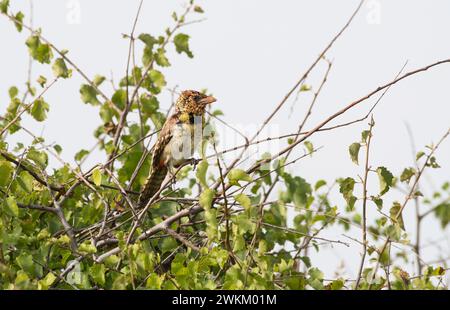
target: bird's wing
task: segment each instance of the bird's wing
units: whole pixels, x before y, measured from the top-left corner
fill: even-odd
[[[166,159],[163,155],[164,155],[164,150],[172,138],[173,134],[173,130],[178,122],[178,114],[174,114],[167,119],[162,128],[157,141],[154,147],[152,158],[152,169],[158,168],[167,164]]]
[[[159,189],[168,172],[167,161],[169,159],[165,158],[164,150],[172,138],[172,131],[178,121],[178,116],[175,114],[168,118],[162,128],[157,141],[154,147],[152,158],[152,168],[150,173],[144,185],[140,195],[138,199],[138,203],[139,207],[144,207]]]

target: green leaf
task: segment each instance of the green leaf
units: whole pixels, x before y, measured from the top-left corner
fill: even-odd
[[[196,5],[194,8],[194,11],[198,13],[204,13],[204,11],[200,6]]]
[[[334,280],[331,284],[331,290],[341,290],[344,286],[344,281],[341,279],[336,279],[338,280]]]
[[[129,74],[120,81],[119,86],[124,88],[128,85],[129,86],[135,86],[142,78],[142,71],[141,67],[137,67],[137,66],[131,70],[131,74]]]
[[[304,144],[309,154],[310,152],[311,156],[314,150],[313,144],[309,141],[305,141]]]
[[[209,188],[206,188],[201,194],[199,198],[199,203],[200,205],[203,209],[208,210],[211,208],[213,200],[215,195],[215,191]]]
[[[327,184],[328,183],[324,180],[320,180],[318,181],[317,181],[314,187],[315,192],[316,191],[323,186]]]
[[[156,70],[151,70],[149,73],[149,77],[152,82],[156,87],[161,88],[165,86],[166,85],[166,81],[164,76],[160,71]]]
[[[312,264],[311,265],[311,261],[310,257],[306,256],[300,256],[299,259],[304,263],[307,268],[310,268]]]
[[[166,118],[164,114],[160,112],[153,113],[150,117],[152,121],[155,126],[156,129],[161,129],[164,124],[164,123],[166,120]]]
[[[122,110],[125,108],[127,101],[127,94],[125,90],[122,89],[118,89],[113,95],[111,100],[118,108]]]
[[[53,72],[56,77],[64,78],[65,79],[70,77],[71,75],[71,70],[68,69],[66,65],[65,60],[62,58],[57,58],[54,63],[52,67]]]
[[[57,144],[53,146],[54,150],[58,153],[56,154],[61,154],[62,150],[62,147],[59,145]]]
[[[164,76],[160,71],[156,70],[150,70],[142,85],[142,86],[153,94],[159,94],[164,86],[166,85],[166,81]]]
[[[291,176],[286,174],[284,178],[286,182],[288,190],[288,193],[291,198],[296,206],[300,208],[308,207],[312,191],[312,186],[304,179],[300,177],[296,177],[292,178]]]
[[[259,165],[260,165],[259,170],[260,174],[263,178],[263,179],[266,183],[267,184],[271,184],[271,179],[270,174],[266,173],[270,170],[272,156],[271,155],[269,152],[266,152],[261,155],[261,160],[258,161]]]
[[[70,244],[70,239],[67,235],[64,235],[60,236],[56,241],[55,240],[56,244],[61,245],[66,245]]]
[[[0,161],[0,187],[2,187],[6,186],[10,183],[10,179],[14,171],[14,169],[10,163],[5,161]]]
[[[16,28],[18,32],[21,32],[23,29],[23,24],[24,15],[23,13],[19,11],[15,16],[15,18],[14,23]]]
[[[147,278],[146,282],[146,286],[144,286],[148,289],[154,289],[152,290],[160,289],[163,283],[163,279],[157,273],[153,273]]]
[[[306,92],[311,90],[312,89],[310,85],[304,84],[302,84],[300,88],[300,92]]]
[[[26,157],[32,161],[43,170],[47,167],[48,163],[48,155],[43,151],[39,151],[34,148],[31,148],[28,152]]]
[[[313,288],[317,290],[319,290],[323,289],[323,279],[324,275],[322,271],[321,271],[317,268],[313,267],[315,268],[310,268],[308,272],[310,277],[308,279],[308,284]]]
[[[27,89],[30,93],[32,96],[36,96],[36,88],[31,86],[31,84],[27,82],[26,84],[27,88]]]
[[[8,92],[10,97],[10,99],[15,99],[13,98],[17,97],[18,93],[19,92],[17,87],[13,86],[11,87],[10,87]]]
[[[315,267],[314,268],[310,268],[308,271],[309,274],[312,279],[318,279],[322,280],[324,276],[323,272],[322,271]]]
[[[21,287],[25,288],[29,287],[30,278],[29,277],[24,271],[20,270],[18,272],[17,270],[16,276],[14,282],[15,287]]]
[[[140,99],[142,107],[142,110],[145,115],[149,117],[155,113],[159,108],[159,103],[157,97],[146,94],[142,94]]]
[[[142,58],[142,62],[145,67],[149,67],[152,62],[154,58],[153,52],[152,49],[147,46],[144,49]],[[129,81],[129,85],[134,84],[134,81]]]
[[[89,270],[89,275],[91,276],[95,283],[102,285],[102,286],[105,285],[105,275],[106,269],[104,265],[102,264],[94,264]]]
[[[114,114],[114,112],[111,107],[110,104],[106,103],[105,103],[100,107],[99,114],[101,118],[105,124],[111,122],[113,118]]]
[[[160,246],[161,248],[162,253],[170,252],[174,250],[178,245],[177,241],[171,238],[164,238],[164,240],[162,241]]]
[[[45,102],[43,98],[38,98],[34,103],[31,109],[31,114],[35,120],[41,122],[45,120],[47,116],[47,112],[49,111],[49,107],[48,103]]]
[[[2,0],[0,3],[0,12],[4,14],[6,14],[8,10],[9,4],[9,0]]]
[[[214,116],[220,116],[224,115],[223,111],[219,109],[214,110],[212,113]]]
[[[9,214],[13,216],[18,217],[19,213],[19,209],[15,198],[11,196],[7,198],[6,197],[5,204],[6,210]]]
[[[20,268],[28,274],[30,275],[34,275],[35,271],[35,265],[33,261],[33,257],[31,254],[27,253],[21,253],[16,259],[17,264],[21,267]]]
[[[92,82],[93,82],[94,85],[98,87],[99,86],[104,82],[106,78],[103,76],[99,75],[95,75]]]
[[[348,177],[348,178],[339,181],[340,185],[340,192],[343,196],[344,198],[347,202],[350,209],[351,210],[353,210],[355,202],[356,202],[356,198],[353,194],[354,187],[356,182],[353,178]]]
[[[97,252],[97,251],[96,247],[92,244],[91,245],[90,241],[85,241],[84,243],[80,244],[78,250],[83,253],[89,254],[93,254]]]
[[[405,230],[404,222],[403,219],[401,211],[400,213],[401,207],[402,207],[400,203],[396,202],[394,202],[390,210],[390,215],[391,219],[394,223],[398,223],[403,230]]]
[[[206,230],[206,236],[207,234],[209,240],[216,240],[218,237],[219,232],[218,227],[219,226],[217,222],[217,210],[215,209],[210,209],[205,211]]]
[[[175,36],[173,41],[175,45],[176,51],[181,54],[181,53],[185,53],[189,58],[193,58],[193,55],[189,48],[189,35],[181,33],[180,33]]]
[[[100,186],[102,181],[102,174],[99,168],[96,168],[92,173],[92,179],[94,183],[96,186]]]
[[[443,202],[435,206],[434,211],[435,209],[434,213],[437,219],[438,218],[440,220],[441,226],[444,229],[450,222],[450,201],[446,202]]]
[[[53,54],[50,45],[41,42],[40,37],[37,35],[32,35],[27,39],[26,44],[29,48],[29,52],[32,58],[41,63],[45,63],[49,64],[52,58],[53,58]]]
[[[372,200],[376,205],[379,210],[381,210],[383,206],[383,201],[382,199],[378,197],[372,196],[371,198]]]
[[[7,108],[7,112],[10,114],[15,116],[17,114],[18,110],[18,109],[21,105],[22,104],[21,100],[17,98],[13,98]],[[14,93],[14,90],[13,91]]]
[[[206,232],[209,239],[214,241],[217,237],[218,233],[217,214],[217,210],[212,208],[212,203],[215,195],[215,191],[211,189],[207,188],[202,193],[199,198],[199,203],[201,207],[205,209],[205,219],[207,226]]]
[[[239,194],[235,196],[235,200],[243,207],[244,207],[245,210],[249,210],[250,209],[252,204],[250,199],[246,194],[242,193]]]
[[[349,150],[350,155],[351,159],[354,163],[358,165],[358,159],[359,151],[361,146],[360,143],[354,143],[350,145]]]
[[[409,183],[411,178],[415,175],[416,171],[414,168],[405,168],[402,173],[400,177],[400,181],[403,182]]]
[[[446,269],[442,268],[444,267],[439,266],[438,267],[434,269],[434,270],[431,274],[431,275],[438,276],[442,276],[446,274]]]
[[[361,134],[361,139],[363,143],[367,143],[367,138],[369,137],[370,133],[370,131],[368,130],[364,130]]]
[[[76,153],[74,159],[78,162],[82,161],[85,156],[89,154],[89,151],[83,149]]]
[[[379,178],[380,188],[380,195],[384,195],[390,188],[393,184],[393,180],[394,178],[392,174],[387,168],[383,167],[378,167],[377,170],[376,169]]]
[[[237,169],[232,169],[228,174],[228,178],[231,185],[235,185],[240,186],[239,181],[245,181],[249,182],[253,180],[252,179],[244,170],[235,168]]]
[[[158,65],[162,67],[166,67],[170,66],[170,63],[165,54],[165,50],[161,48],[159,48],[155,54],[155,60]]]
[[[39,280],[38,284],[38,288],[41,290],[46,290],[53,284],[56,279],[56,277],[53,273],[49,272],[44,278],[45,279]]]
[[[158,40],[149,34],[145,33],[138,35],[138,39],[142,41],[146,46],[150,48],[150,50],[152,49],[154,45],[158,43]]]
[[[435,168],[439,168],[441,167],[437,162],[435,157],[433,156],[431,157],[430,157],[428,162],[426,166],[429,167]]]
[[[100,101],[97,98],[98,93],[97,92],[94,87],[90,86],[92,85],[83,84],[80,89],[81,99],[84,103],[89,104],[96,105],[100,105]]]
[[[417,190],[412,194],[412,198],[422,197],[424,196],[422,192],[418,190]]]
[[[422,151],[421,151],[417,153],[416,156],[416,162],[418,160],[426,154]]]
[[[19,184],[26,192],[31,193],[33,190],[33,178],[27,171],[23,171],[21,172],[20,172],[19,176],[17,179],[17,180]]]
[[[45,77],[41,75],[37,80],[37,83],[42,87],[44,87],[47,82],[47,79]]]
[[[209,165],[207,161],[208,160],[202,160],[197,166],[196,176],[201,185],[205,188],[209,187],[206,181],[206,173],[208,169]]]

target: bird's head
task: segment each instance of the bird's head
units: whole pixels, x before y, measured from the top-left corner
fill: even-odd
[[[181,94],[176,103],[175,108],[177,112],[184,114],[195,115],[199,116],[204,114],[206,107],[217,100],[214,97],[203,94],[197,91],[191,90],[184,90]]]

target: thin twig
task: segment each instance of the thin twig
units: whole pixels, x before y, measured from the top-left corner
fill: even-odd
[[[431,148],[430,152],[426,158],[424,163],[421,168],[417,173],[414,180],[413,184],[411,186],[410,190],[406,196],[404,201],[394,218],[396,221],[402,213],[403,210],[406,206],[408,202],[413,196],[419,181],[426,167],[428,166],[430,159],[441,144],[448,136],[450,133],[450,127],[436,145]],[[380,264],[381,258],[384,252],[389,244],[391,240],[391,236],[388,236],[380,251],[379,250],[379,255],[369,283],[369,289],[371,289],[374,280],[378,269]]]
[[[22,114],[30,109],[36,101],[40,99],[58,80],[58,78],[55,78],[52,82],[45,87],[42,91],[33,101],[26,105],[25,106],[22,110],[15,115],[15,116],[6,126],[1,129],[0,133],[0,137],[16,122],[17,122]]]
[[[362,233],[363,253],[361,259],[360,265],[356,282],[355,289],[357,290],[360,282],[367,252],[367,242],[368,244],[367,235],[367,197],[368,177],[370,170],[369,161],[370,149],[370,145],[372,138],[372,133],[374,125],[373,115],[369,124],[369,129],[367,139],[365,143],[366,148],[365,159],[365,163],[363,183],[363,190],[362,213]]]
[[[107,102],[109,101],[108,97],[102,92],[92,80],[90,80],[84,72],[69,58],[68,58],[66,53],[65,53],[60,50],[48,40],[44,37],[40,31],[35,30],[21,21],[17,19],[13,16],[8,14],[5,14],[9,19],[15,23],[22,25],[25,29],[29,30],[32,34],[39,37],[43,41],[47,44],[62,58],[68,63],[87,81],[89,85],[93,87],[100,96]],[[116,105],[112,105],[113,107],[117,109]]]
[[[250,173],[254,171],[262,165],[267,163],[287,153],[290,149],[294,148],[301,143],[311,136],[320,129],[334,119],[345,113],[349,110],[370,98],[374,95],[383,90],[407,78],[417,74],[428,70],[434,67],[438,66],[442,64],[450,63],[450,59],[445,59],[415,70],[409,72],[377,88],[366,95],[352,102],[317,125],[301,138],[276,154],[255,164],[254,166],[247,170],[247,173]]]

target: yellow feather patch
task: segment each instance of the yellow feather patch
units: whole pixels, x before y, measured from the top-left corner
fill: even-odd
[[[190,116],[189,118],[189,113],[181,113],[179,116],[179,120],[184,123],[185,123],[189,122]]]

